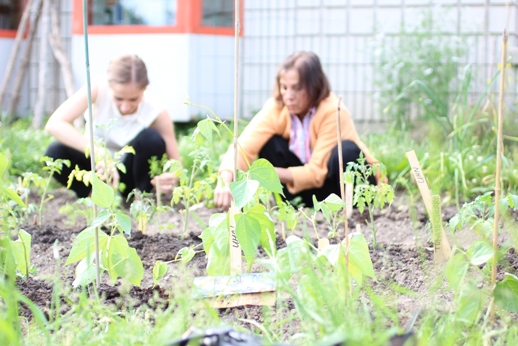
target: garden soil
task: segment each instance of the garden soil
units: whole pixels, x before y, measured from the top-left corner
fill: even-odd
[[[393,204],[374,214],[378,246],[373,248],[373,235],[366,222],[369,218],[367,211],[361,214],[355,209],[349,221],[349,229],[363,233],[370,245],[370,251],[377,279],[372,285],[376,292],[384,296],[397,307],[402,326],[420,309],[438,309],[447,311],[452,299],[441,279],[444,263],[434,264],[427,217],[422,203],[407,205],[404,196],[399,196]],[[162,307],[167,304],[168,293],[185,284],[186,271],[195,276],[205,276],[204,269],[207,263],[204,253],[200,251],[186,266],[174,261],[180,249],[202,243],[199,236],[203,230],[202,223],[195,217],[189,218],[187,227],[188,235],[182,235],[182,212],[170,211],[155,214],[149,223],[145,235],[135,229],[137,224],[133,224],[131,237],[128,238],[129,245],[135,248],[143,262],[145,275],[140,287],[128,287],[118,281],[112,286],[108,281],[106,275],[99,291],[107,303],[137,307],[143,305],[154,306],[162,300]],[[44,205],[43,225],[27,224],[22,227],[32,235],[31,262],[36,271],[27,281],[19,280],[18,288],[47,314],[51,305],[53,288],[57,278],[71,285],[74,279],[74,265],[64,265],[75,237],[86,227],[86,219],[71,212],[59,212],[65,204],[74,205],[75,199],[67,190],[57,190],[52,193],[55,197]],[[260,306],[219,310],[224,319],[244,318],[262,322],[264,312]],[[461,230],[454,235],[446,229],[450,245],[464,248],[478,238],[472,230]],[[504,272],[515,272],[518,268],[518,256],[511,249],[499,269],[499,279],[503,278]],[[168,271],[157,286],[153,287],[152,268],[157,260],[170,263]],[[220,211],[200,205],[193,211],[206,225],[211,215]],[[311,224],[300,224],[294,233],[299,236],[309,236],[316,240]],[[316,224],[320,237],[325,237],[329,231],[323,215],[318,215]],[[445,223],[456,214],[456,207],[443,207],[442,214]],[[281,236],[281,226],[277,225],[277,244],[279,248],[285,246]],[[63,313],[71,308],[63,300],[61,305]],[[31,314],[28,309],[22,309],[21,314],[29,318]],[[293,304],[288,302],[283,306],[293,309]],[[288,236],[292,233],[286,230]]]

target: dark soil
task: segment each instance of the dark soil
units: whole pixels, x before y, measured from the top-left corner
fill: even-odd
[[[425,228],[427,218],[420,204],[413,212],[401,196],[393,205],[375,213],[378,247],[372,248],[372,232],[366,224],[368,213],[361,214],[355,209],[349,221],[349,229],[362,232],[371,246],[370,252],[377,278],[372,287],[382,293],[387,287],[394,297],[403,322],[422,306],[438,305],[437,299],[449,300],[448,295],[429,297],[430,287],[437,284],[438,273],[444,268],[444,264],[434,265],[432,245],[429,241],[430,231]],[[146,304],[152,307],[159,302],[161,307],[167,307],[168,293],[182,282],[181,274],[186,269],[177,262],[172,262],[181,248],[199,245],[202,227],[194,218],[190,219],[187,227],[189,234],[183,238],[181,214],[172,210],[165,213],[157,213],[149,223],[146,234],[137,231],[134,223],[132,234],[128,239],[129,245],[136,249],[143,262],[145,274],[141,287],[126,287],[117,281],[113,287],[105,276],[99,292],[105,301],[116,305],[137,307]],[[37,272],[26,281],[21,280],[17,283],[20,290],[47,314],[51,306],[54,284],[57,277],[70,285],[74,278],[74,265],[64,265],[76,236],[86,225],[85,217],[79,216],[73,219],[71,213],[66,214],[58,213],[61,206],[76,200],[65,190],[54,191],[55,198],[45,205],[43,225],[24,225],[24,229],[32,235],[31,261]],[[261,322],[263,310],[259,307],[220,309],[223,319],[237,317],[251,319]],[[468,229],[454,235],[447,231],[450,244],[464,248],[479,237]],[[503,278],[505,272],[515,272],[518,268],[518,256],[511,248],[499,268],[499,279]],[[207,263],[204,253],[200,251],[186,266],[196,277],[205,275],[204,269]],[[152,269],[157,260],[169,263],[169,270],[157,286],[153,287]],[[201,206],[194,212],[205,224],[217,210]],[[324,217],[319,215],[317,225],[320,236],[326,236],[328,231]],[[294,233],[301,236],[312,232],[312,225],[302,223]],[[444,207],[443,218],[446,222],[457,213],[454,207]],[[394,294],[394,285],[413,292],[413,294]],[[280,235],[279,225],[277,244],[279,248],[286,246]],[[71,308],[63,299],[60,304],[63,312]],[[30,318],[31,314],[28,309],[22,309],[22,315]],[[294,307],[287,302],[287,310]]]

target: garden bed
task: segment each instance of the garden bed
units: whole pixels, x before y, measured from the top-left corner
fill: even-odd
[[[378,246],[373,248],[371,231],[366,225],[367,212],[361,214],[355,209],[349,223],[350,230],[358,230],[357,225],[368,241],[377,280],[371,285],[380,296],[389,297],[397,308],[400,323],[404,324],[418,310],[424,308],[440,308],[447,311],[451,298],[449,292],[440,288],[446,285],[440,284],[444,264],[434,264],[432,245],[429,241],[430,231],[426,229],[427,217],[424,213],[424,207],[418,204],[413,213],[402,197],[398,197],[393,205],[375,213],[375,223],[378,228]],[[187,265],[173,261],[180,249],[201,244],[199,236],[203,230],[200,223],[191,218],[188,225],[189,234],[185,237],[181,235],[182,223],[179,212],[157,213],[149,224],[145,235],[132,226],[132,233],[128,240],[130,246],[135,248],[143,263],[145,274],[140,287],[125,286],[119,279],[113,287],[105,275],[100,291],[105,302],[125,309],[143,306],[167,308],[169,293],[187,285],[192,276],[204,276],[207,260],[204,253],[199,251]],[[52,290],[58,276],[66,286],[70,286],[74,278],[74,265],[63,266],[70,251],[74,239],[86,226],[86,219],[79,217],[72,219],[67,215],[59,212],[60,206],[73,203],[75,199],[67,190],[53,191],[54,198],[45,205],[42,225],[24,225],[24,229],[32,235],[31,263],[37,271],[27,281],[19,280],[18,285],[21,291],[46,313],[48,313],[52,298]],[[262,309],[259,307],[220,309],[221,316],[233,316],[232,320],[243,318],[262,321]],[[448,231],[450,244],[462,247],[468,246],[476,237],[471,230],[463,230],[453,235]],[[518,268],[518,256],[510,249],[499,271],[499,279],[503,278],[503,272],[515,272]],[[168,271],[157,286],[153,287],[152,269],[157,260],[168,263]],[[201,206],[194,211],[205,224],[217,210]],[[326,236],[328,229],[324,217],[317,217],[316,225],[320,236]],[[301,237],[308,236],[315,239],[315,235],[307,231],[308,227],[300,225],[294,233]],[[448,221],[456,212],[455,207],[445,207],[443,211],[443,220]],[[65,313],[70,307],[70,300],[63,300],[61,310]],[[281,248],[286,245],[278,231],[277,247]],[[30,310],[23,310],[22,315],[30,318]],[[266,256],[260,250],[259,255]],[[59,261],[55,256],[59,252]]]

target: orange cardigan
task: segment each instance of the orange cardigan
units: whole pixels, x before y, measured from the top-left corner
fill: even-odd
[[[310,124],[310,145],[312,152],[309,162],[302,166],[288,168],[293,176],[293,184],[288,184],[287,187],[290,193],[295,194],[308,189],[321,187],[324,183],[328,172],[327,165],[332,149],[337,145],[337,130],[336,121],[338,98],[332,92],[329,97],[320,102],[316,109],[315,115]],[[274,99],[270,98],[265,104],[260,112],[255,115],[238,139],[237,169],[246,170],[251,163],[257,158],[259,152],[268,140],[275,135],[279,135],[286,139],[290,138],[291,124],[291,118],[287,107],[280,107]],[[364,143],[360,140],[348,111],[342,103],[340,116],[342,140],[350,140],[357,144],[364,155],[368,163],[372,164],[378,161],[370,153]],[[232,144],[224,157],[218,171],[228,170],[233,171],[233,147]]]

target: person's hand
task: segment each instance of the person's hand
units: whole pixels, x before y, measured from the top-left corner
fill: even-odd
[[[156,187],[158,184],[158,188],[160,192],[165,194],[170,193],[173,189],[178,183],[179,178],[176,178],[173,173],[163,173],[160,175],[155,177],[151,180],[151,184],[152,184]]]
[[[118,171],[116,167],[112,164],[106,169],[104,161],[101,160],[96,163],[96,172],[100,174],[100,178],[105,182],[106,182],[112,186],[113,188],[117,189],[120,180],[120,176]]]
[[[229,186],[230,182],[232,182],[233,178],[233,173],[229,171],[222,171],[220,174],[220,178],[216,187],[214,191],[214,206],[226,210],[230,208],[233,198],[230,191]]]

